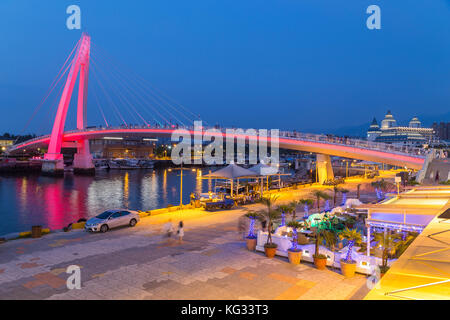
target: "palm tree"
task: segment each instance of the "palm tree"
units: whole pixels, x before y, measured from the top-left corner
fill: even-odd
[[[293,237],[292,241],[292,245],[290,249],[290,250],[294,251],[298,251],[298,238],[297,229],[303,226],[302,225],[302,224],[297,221],[293,220],[289,222],[288,222],[287,226],[292,228]]]
[[[348,251],[345,259],[343,260],[347,263],[351,263],[353,262],[352,255],[352,251],[354,244],[358,244],[362,242],[362,237],[360,233],[355,229],[351,229],[345,228],[339,235],[341,239],[345,239],[348,240]]]
[[[391,188],[395,185],[390,182],[385,180],[382,178],[381,180],[373,181],[371,184],[372,187],[380,189],[383,193],[385,193],[391,190]]]
[[[388,262],[389,254],[394,253],[397,248],[400,244],[400,241],[395,241],[399,239],[399,235],[394,235],[388,230],[387,229],[386,233],[375,233],[374,235],[374,239],[378,244],[380,246],[383,248],[382,257],[382,264],[380,267],[382,273],[386,272],[388,268]]]
[[[300,199],[299,202],[300,204],[304,205],[304,208],[306,215],[309,215],[309,206],[312,206],[314,203],[315,202],[311,199]]]
[[[260,218],[260,213],[259,213],[255,211],[248,211],[245,215],[246,217],[250,219],[249,231],[247,237],[249,239],[255,239],[256,237],[254,233],[254,225],[256,220]]]
[[[334,186],[333,184],[333,190],[334,194],[333,199],[333,207],[336,207],[336,203],[337,195],[340,191],[340,189],[336,183]]]
[[[292,215],[292,220],[295,220],[296,216],[296,209],[299,204],[299,201],[296,200],[292,200],[292,201],[288,203],[289,209],[289,211]]]
[[[317,208],[320,212],[320,199],[328,200],[332,197],[327,193],[323,191],[319,190],[315,190],[312,194],[313,197],[316,198],[317,202]]]
[[[286,213],[290,212],[291,211],[291,207],[288,205],[280,205],[279,207],[278,205],[278,209],[281,213],[281,219],[282,219],[280,227],[285,225],[285,219]]]
[[[317,228],[316,226],[315,237],[315,252],[313,256],[313,257],[320,258],[326,258],[326,256],[319,253],[320,252],[319,249],[320,243],[322,243],[325,237],[325,231],[327,231],[323,229],[318,226]]]
[[[271,195],[261,198],[260,203],[262,203],[266,208],[258,211],[258,213],[262,215],[263,217],[267,218],[268,228],[268,236],[266,245],[273,245],[271,234],[272,234],[272,221],[280,217],[280,211],[275,209],[274,208],[275,203],[278,199],[278,195]]]
[[[409,233],[400,241],[396,247],[395,256],[398,259],[409,246],[412,242],[418,235],[419,234],[415,232],[413,233]]]
[[[333,200],[334,208],[336,205],[336,200],[338,192],[340,192],[340,187],[339,189],[340,182],[337,180],[330,180],[327,185],[329,185],[333,187],[334,195]]]
[[[323,230],[323,235],[322,235],[327,247],[331,250],[333,250],[333,249],[337,243],[337,237],[335,232],[330,229],[325,229],[327,230]]]
[[[357,198],[359,201],[360,197],[360,190],[361,184],[358,184],[357,187]]]
[[[349,191],[348,189],[342,188],[341,187],[340,191],[343,196],[342,200],[342,204],[340,205],[345,205],[346,200],[347,196],[347,194]]]

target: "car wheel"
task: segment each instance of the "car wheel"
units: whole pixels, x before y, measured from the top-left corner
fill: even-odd
[[[100,231],[103,233],[107,232],[109,228],[108,225],[105,224],[100,227]]]
[[[130,220],[129,225],[130,227],[134,227],[135,226],[137,222],[136,219],[134,219],[134,218]]]

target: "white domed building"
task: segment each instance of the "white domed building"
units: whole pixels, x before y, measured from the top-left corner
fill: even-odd
[[[370,141],[374,141],[381,133],[380,127],[375,117],[374,117],[370,126],[367,132],[367,139]]]
[[[422,127],[420,120],[416,117],[413,117],[409,122],[408,126],[398,126],[397,122],[390,111],[388,110],[384,118],[381,122],[381,127],[379,127],[375,117],[367,133],[367,140],[372,141],[381,142],[404,145],[419,145],[432,142],[434,139],[434,129]]]

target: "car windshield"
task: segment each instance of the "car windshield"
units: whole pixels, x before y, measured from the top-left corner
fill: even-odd
[[[113,213],[115,212],[110,211],[106,211],[102,213],[97,216],[96,217],[96,218],[101,219],[106,219]]]

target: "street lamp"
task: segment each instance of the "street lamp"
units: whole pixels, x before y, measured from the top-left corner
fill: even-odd
[[[183,199],[183,170],[188,170],[184,168],[183,169],[182,163],[180,168],[176,168],[172,169],[173,170],[180,170],[180,207],[184,206],[183,205],[182,201]],[[169,171],[171,171],[172,170],[170,168]]]

